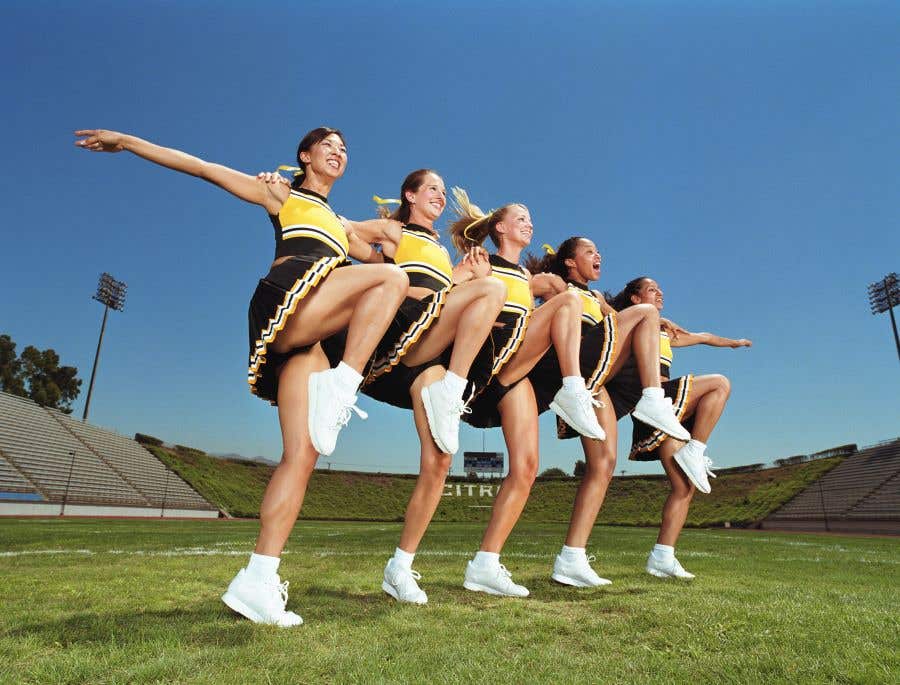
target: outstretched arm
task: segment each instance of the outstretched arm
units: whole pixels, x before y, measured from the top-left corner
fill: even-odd
[[[670,343],[672,347],[683,347],[701,344],[718,347],[727,347],[731,348],[746,347],[752,346],[752,341],[745,339],[733,339],[706,332],[695,333],[679,328],[678,336],[670,339]]]
[[[175,149],[163,147],[134,136],[113,131],[99,129],[77,130],[74,135],[84,137],[75,143],[78,147],[95,152],[113,152],[128,151],[147,160],[168,168],[200,178],[219,186],[242,200],[263,206],[272,214],[277,214],[289,194],[289,189],[282,185],[270,185],[254,177],[219,164],[214,164]]]

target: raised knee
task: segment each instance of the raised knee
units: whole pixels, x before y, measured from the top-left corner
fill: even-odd
[[[583,301],[581,296],[571,290],[567,290],[563,293],[559,293],[558,297],[562,298],[562,305],[576,312],[580,315],[583,310]]]
[[[731,384],[729,380],[726,376],[717,374],[715,377],[716,383],[716,390],[724,394],[727,398],[730,394],[731,388]]]
[[[508,292],[506,284],[496,278],[483,278],[481,287],[483,288],[484,296],[488,298],[495,303],[505,303]]]
[[[658,321],[660,317],[659,312],[655,305],[649,304],[639,304],[635,307],[638,307],[641,314],[644,319],[653,320]]]
[[[384,283],[389,286],[404,290],[408,289],[409,283],[408,274],[399,267],[395,265],[387,264],[385,266],[385,278]]]

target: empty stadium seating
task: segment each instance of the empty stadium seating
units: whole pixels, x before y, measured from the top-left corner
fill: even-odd
[[[786,529],[832,530],[839,531],[900,532],[900,438],[863,449],[847,459],[763,521],[763,528]]]
[[[26,399],[0,392],[0,501],[40,501],[50,503],[128,508],[129,515],[151,508],[158,516],[163,509],[204,511],[207,515],[215,509],[186,483],[133,440],[76,420],[58,411],[45,409]]]

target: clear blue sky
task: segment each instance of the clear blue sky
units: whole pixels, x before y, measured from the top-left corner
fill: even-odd
[[[666,291],[666,314],[688,328],[754,339],[751,350],[677,350],[675,371],[723,372],[733,380],[733,399],[709,446],[712,457],[723,466],[762,461],[848,442],[869,443],[900,434],[899,370],[888,318],[869,314],[866,285],[900,266],[897,171],[900,158],[900,5],[895,2],[813,2],[341,3],[256,3],[252,9],[222,2],[6,2],[0,10],[4,142],[0,168],[2,250],[0,328],[19,344],[56,348],[65,364],[78,366],[86,388],[103,310],[90,299],[102,270],[129,283],[125,312],[111,314],[91,410],[91,421],[127,434],[138,431],[212,451],[279,458],[280,441],[275,410],[248,393],[246,307],[273,254],[272,229],[263,211],[230,198],[223,191],[125,155],[94,155],[72,146],[74,128],[118,128],[252,173],[291,161],[300,135],[323,122],[344,129],[350,148],[350,167],[331,195],[333,206],[352,218],[372,215],[371,194],[394,195],[408,170],[432,166],[486,207],[517,200],[530,206],[538,245],[578,233],[593,237],[604,257],[601,288],[616,290],[635,275],[652,274]],[[418,452],[410,414],[363,399],[369,422],[352,421],[332,461],[372,469],[415,471]],[[569,469],[581,455],[576,441],[557,442],[551,417],[543,417],[541,466]],[[660,467],[626,462],[631,422],[620,422],[620,470],[658,472]],[[481,449],[482,432],[465,428],[460,449]],[[486,449],[503,450],[499,430],[486,434]]]

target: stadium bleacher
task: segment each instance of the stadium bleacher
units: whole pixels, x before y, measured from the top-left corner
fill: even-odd
[[[820,530],[845,532],[900,533],[900,438],[862,449],[804,490],[762,522],[761,527],[769,529],[798,530]]]
[[[187,484],[134,441],[106,430],[77,421],[60,412],[43,408],[30,400],[0,392],[0,515],[49,514],[151,516],[218,516],[218,511]]]

